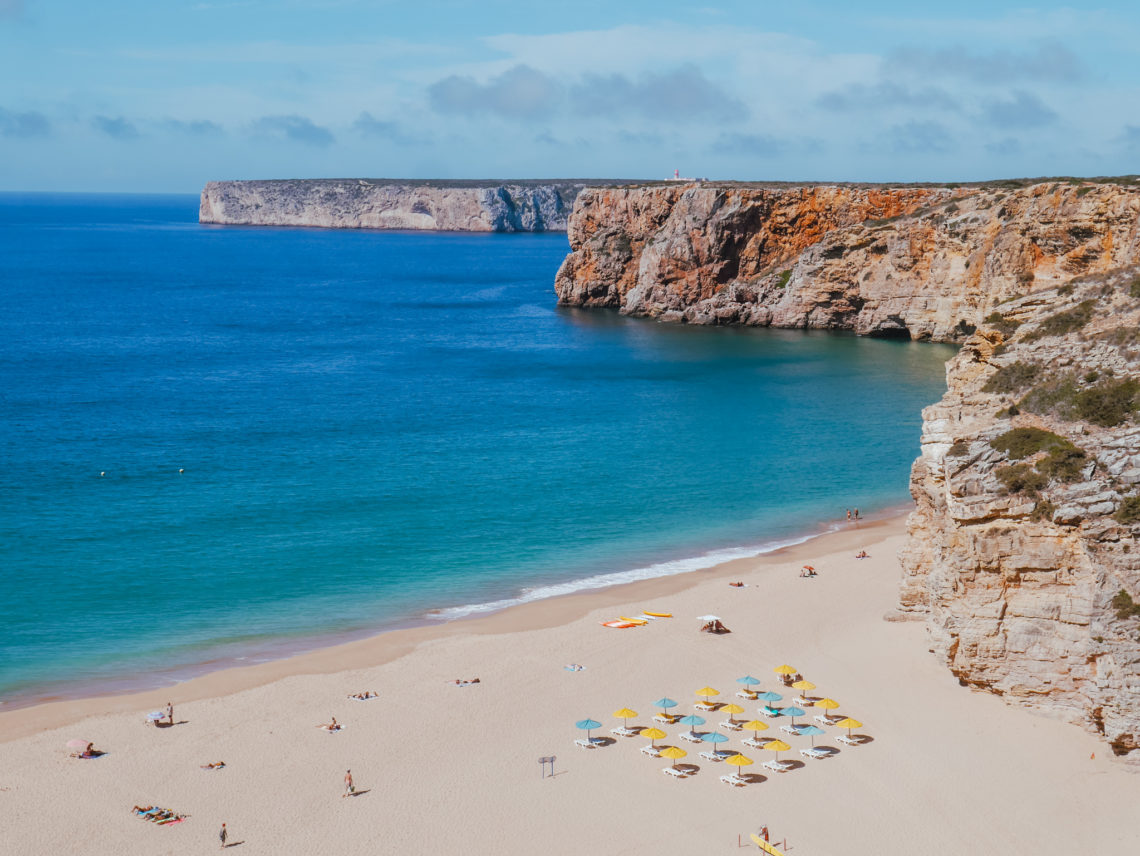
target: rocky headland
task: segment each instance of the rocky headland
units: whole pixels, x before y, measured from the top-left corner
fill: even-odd
[[[846,329],[865,334],[962,342],[998,302],[1065,282],[1076,275],[1110,269],[1136,260],[1140,251],[1140,187],[1129,183],[1088,183],[1070,180],[1034,183],[1010,182],[976,186],[921,186],[692,184],[585,188],[569,220],[570,253],[557,275],[556,290],[562,305],[608,307],[626,314],[684,323]]]
[[[214,224],[337,228],[496,232],[527,232],[566,231],[568,216],[580,191],[591,184],[590,180],[497,182],[491,181],[417,181],[350,179],[317,179],[309,180],[221,181],[208,182],[201,193],[199,222]]]
[[[1140,758],[1140,424],[1140,185],[1128,179],[1107,181],[1055,180],[952,187],[790,186],[709,185],[586,188],[579,197],[568,227],[572,251],[557,274],[556,290],[562,305],[608,308],[670,322],[845,329],[867,334],[965,343],[948,367],[948,391],[940,402],[924,410],[921,457],[913,465],[911,488],[917,507],[909,519],[898,616],[926,620],[935,650],[963,684],[1079,724],[1103,736],[1116,754]]]

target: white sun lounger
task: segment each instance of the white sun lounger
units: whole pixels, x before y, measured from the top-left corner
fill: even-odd
[[[757,749],[763,748],[765,741],[754,737],[742,739],[744,744]]]
[[[719,705],[717,703],[705,702],[701,701],[694,704],[694,707],[700,710],[705,711],[713,711],[717,709]]]
[[[659,713],[653,716],[653,720],[667,724],[673,724],[676,718],[672,715],[663,713]]]
[[[641,731],[639,729],[624,727],[612,728],[610,733],[622,737],[629,737],[638,735]]]
[[[652,757],[660,757],[660,748],[649,745],[641,747],[640,751]]]
[[[782,715],[779,710],[767,707],[762,707],[759,712],[763,715],[770,718],[777,718]]]
[[[722,752],[718,750],[711,750],[713,751],[700,752],[700,756],[712,762],[719,762],[724,760],[725,758],[732,757],[732,753],[726,751],[722,755]]]
[[[736,774],[729,774],[720,776],[720,781],[735,786],[744,786],[750,784],[749,780],[743,778]]]
[[[761,765],[774,772],[781,773],[786,772],[793,769],[794,765],[789,762],[773,760],[765,762]]]
[[[798,750],[802,757],[819,760],[831,757],[831,752],[821,748],[806,748]]]
[[[747,700],[754,701],[756,700],[758,694],[757,693],[742,689],[736,693],[736,696],[740,697]]]
[[[861,745],[863,741],[862,737],[856,735],[856,736],[839,735],[835,739],[846,745],[853,746]]]
[[[691,743],[702,743],[704,742],[699,735],[693,732],[682,732],[677,735],[681,739]]]
[[[727,720],[720,723],[720,726],[731,731],[742,731],[742,724],[733,720]]]
[[[601,744],[601,738],[581,738],[574,741],[577,746],[588,749],[598,748]]]
[[[671,766],[669,767],[663,768],[663,773],[678,778],[686,778],[691,774],[687,771],[683,770]]]
[[[815,705],[815,700],[805,697],[799,697],[792,700],[795,705],[802,707],[811,707]]]
[[[814,720],[822,725],[826,725],[828,726],[833,725],[835,721],[837,721],[826,715],[818,715],[814,717]]]
[[[790,725],[783,725],[780,730],[789,734],[798,736],[799,732],[798,730],[798,726]]]

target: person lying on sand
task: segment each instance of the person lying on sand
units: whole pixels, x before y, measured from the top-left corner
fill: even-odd
[[[730,582],[729,585],[733,587],[744,587],[745,585],[742,581],[738,581],[736,582]]]
[[[855,558],[862,559],[869,558],[869,554],[864,550],[855,555]]]
[[[472,684],[476,684],[480,683],[480,679],[478,677],[469,680],[457,679],[454,680],[454,685],[459,686],[467,686]]]
[[[330,732],[335,732],[340,730],[342,726],[336,721],[335,717],[331,717],[331,723],[318,725],[317,727]]]
[[[347,697],[354,700],[369,700],[378,697],[378,693],[371,691],[366,691],[362,693],[351,694]]]
[[[564,669],[568,671],[575,672],[582,671],[585,667],[579,664],[568,664],[564,666]]]
[[[93,744],[89,743],[83,752],[71,753],[69,757],[81,759],[90,759],[99,757],[104,754],[102,751],[94,749]]]
[[[220,762],[215,762],[204,765],[200,765],[201,769],[211,770],[220,769],[226,767],[225,762],[219,761]]]

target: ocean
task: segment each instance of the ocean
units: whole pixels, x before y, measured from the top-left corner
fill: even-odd
[[[44,698],[163,685],[211,668],[263,659],[409,623],[443,620],[583,588],[690,570],[816,534],[857,505],[866,516],[907,502],[908,469],[918,450],[920,409],[941,396],[950,346],[867,339],[829,332],[684,327],[556,306],[551,283],[568,247],[565,234],[446,234],[200,226],[195,196],[0,195],[0,403],[0,701],[11,707]]]

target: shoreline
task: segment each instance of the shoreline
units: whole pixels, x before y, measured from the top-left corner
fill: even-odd
[[[164,686],[115,692],[87,693],[68,698],[35,701],[16,707],[0,706],[0,744],[86,718],[162,706],[170,699],[179,704],[238,693],[297,675],[329,674],[391,663],[431,641],[461,635],[487,635],[564,626],[603,606],[615,606],[634,598],[648,600],[678,594],[713,578],[727,578],[805,557],[870,546],[904,532],[910,508],[893,507],[858,521],[819,524],[823,529],[769,549],[759,546],[754,554],[680,572],[605,585],[503,606],[489,611],[472,611],[443,621],[421,615],[389,630],[368,629],[348,641],[335,642],[248,664],[231,663]]]

